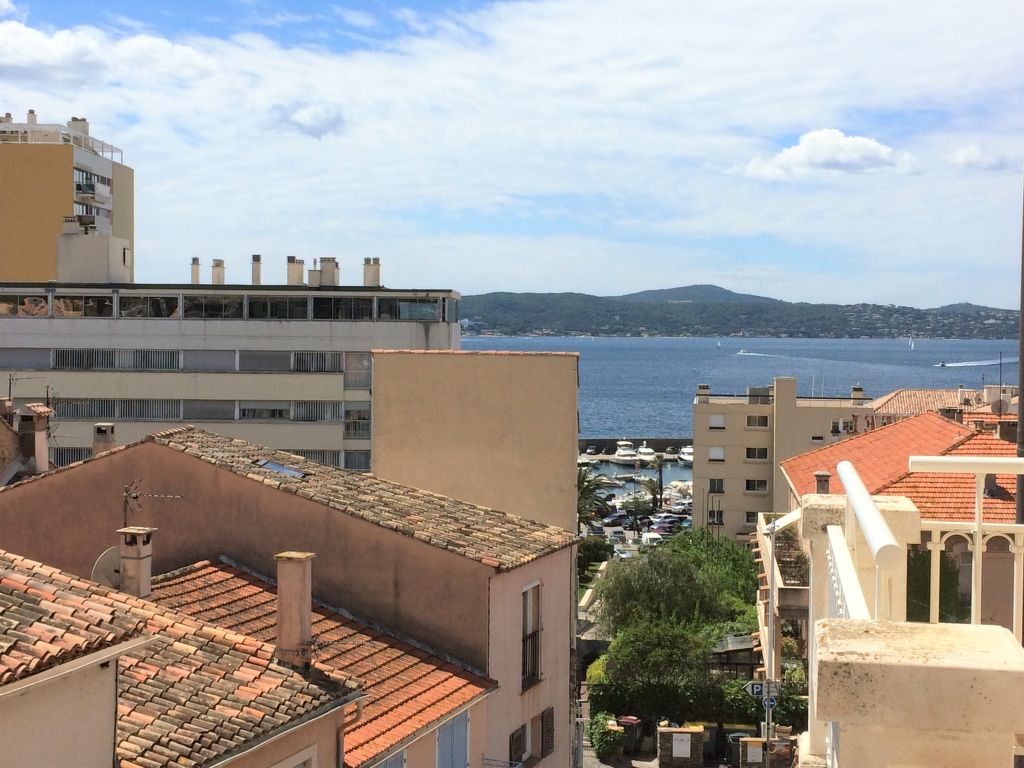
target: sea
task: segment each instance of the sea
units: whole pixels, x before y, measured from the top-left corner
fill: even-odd
[[[900,388],[979,388],[986,384],[1016,384],[1018,380],[1018,340],[885,339],[696,338],[633,337],[463,337],[463,349],[550,352],[577,352],[580,356],[580,388],[579,392],[580,438],[652,437],[683,438],[692,436],[692,402],[698,384],[708,384],[715,394],[744,394],[748,386],[767,386],[775,376],[796,376],[798,394],[808,396],[849,396],[851,385],[861,384],[869,397],[877,397]]]

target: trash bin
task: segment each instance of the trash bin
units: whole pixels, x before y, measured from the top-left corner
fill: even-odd
[[[617,719],[617,724],[623,728],[625,736],[623,751],[624,755],[631,755],[636,753],[639,749],[641,738],[641,728],[642,722],[640,718],[633,716],[622,716]]]
[[[741,763],[741,739],[750,735],[744,732],[735,732],[728,734],[728,749],[729,753],[728,764],[734,768],[739,768]]]

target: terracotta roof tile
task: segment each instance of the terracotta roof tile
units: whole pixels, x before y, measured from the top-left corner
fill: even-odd
[[[349,615],[316,602],[312,617],[315,651],[314,666],[326,672],[360,677],[365,698],[362,718],[345,733],[345,764],[353,768],[376,762],[422,730],[433,727],[459,709],[495,688],[497,684],[433,653],[377,629]],[[276,586],[266,579],[228,563],[204,561],[154,579],[152,598],[171,609],[250,635],[273,641],[275,637]]]
[[[973,429],[930,412],[917,415],[783,461],[780,466],[799,495],[814,493],[816,488],[814,472],[824,469],[832,474],[829,485],[829,493],[843,493],[842,486],[834,470],[839,461],[848,460],[853,464],[870,492],[877,493],[877,489],[906,473],[909,455],[937,455],[974,433]]]
[[[899,389],[874,400],[872,405],[876,414],[902,416],[917,414],[932,411],[937,411],[941,408],[963,408],[965,398],[973,406],[980,395],[979,390],[967,389]]]
[[[251,740],[269,735],[306,715],[340,704],[355,688],[337,674],[316,683],[271,660],[273,648],[233,631],[196,620],[184,613],[95,584],[50,567],[0,550],[0,685],[18,680],[70,659],[148,632],[155,640],[119,658],[117,753],[123,768],[136,765],[160,768],[175,765],[198,765],[231,754]]]
[[[497,563],[497,570],[511,570],[549,553],[572,545],[577,538],[560,528],[541,524],[510,514],[385,480],[369,474],[353,472],[312,462],[292,454],[187,426],[154,434],[148,439],[283,492],[297,494],[339,511],[482,563]]]

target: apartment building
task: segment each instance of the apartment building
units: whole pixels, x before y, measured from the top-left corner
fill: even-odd
[[[73,117],[64,125],[39,122],[34,110],[29,110],[24,122],[15,122],[10,112],[0,118],[0,281],[42,283],[63,278],[72,280],[95,279],[104,273],[83,268],[87,264],[109,270],[116,282],[132,282],[134,271],[134,171],[123,163],[123,151],[90,135],[88,119]],[[91,237],[67,241],[61,238],[70,223],[73,232],[82,231]]]
[[[326,258],[307,273],[302,260],[288,256],[288,285],[261,285],[261,256],[252,257],[252,285],[224,285],[224,260],[213,260],[210,283],[201,284],[198,259],[193,259],[191,284],[127,284],[58,282],[0,283],[0,369],[16,408],[30,402],[46,402],[56,411],[51,430],[51,461],[59,466],[87,458],[92,452],[94,422],[109,422],[115,426],[104,438],[120,445],[174,425],[189,423],[352,470],[370,470],[373,403],[371,349],[457,349],[460,343],[459,293],[449,290],[392,289],[381,286],[379,259],[364,259],[361,284],[340,286],[338,261]]]
[[[748,534],[755,529],[758,514],[786,507],[787,493],[778,466],[781,461],[818,446],[825,445],[874,428],[874,417],[870,401],[859,386],[852,387],[850,397],[797,397],[795,377],[776,377],[770,387],[749,387],[745,395],[712,393],[706,384],[698,387],[693,406],[694,452],[693,475],[694,525],[714,527],[720,533],[746,543]]]

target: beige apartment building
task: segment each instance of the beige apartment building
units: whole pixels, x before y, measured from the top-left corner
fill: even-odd
[[[93,451],[93,425],[99,421],[114,424],[97,450],[138,440],[151,432],[188,423],[295,453],[316,461],[359,471],[369,470],[373,417],[371,349],[457,349],[460,343],[457,291],[384,288],[380,283],[380,259],[364,259],[361,284],[339,285],[340,268],[334,259],[323,258],[318,269],[305,270],[303,260],[288,257],[288,285],[261,285],[262,258],[254,255],[252,285],[224,285],[224,262],[214,259],[210,283],[201,284],[198,259],[193,260],[191,284],[0,283],[0,369],[16,407],[32,402],[46,402],[56,411],[50,436],[51,460],[57,467],[89,457]]]
[[[852,387],[850,398],[797,397],[795,377],[776,377],[770,387],[749,387],[745,395],[712,393],[706,384],[698,387],[693,407],[694,451],[693,476],[693,526],[709,526],[746,544],[749,534],[755,530],[758,514],[786,508],[787,490],[780,473],[779,463],[787,458],[874,428],[874,418],[870,400],[859,385]]]
[[[133,281],[134,205],[134,171],[123,163],[122,150],[90,135],[89,121],[73,116],[66,125],[40,123],[33,109],[29,111],[24,122],[16,122],[9,112],[0,118],[0,282],[46,282],[58,279],[58,241],[68,223],[84,229],[92,237],[75,241],[78,246],[94,251],[103,251],[122,283]],[[64,253],[66,279],[77,270],[74,254]]]

